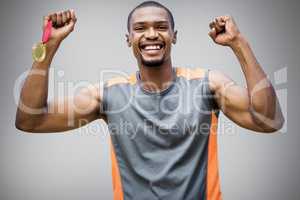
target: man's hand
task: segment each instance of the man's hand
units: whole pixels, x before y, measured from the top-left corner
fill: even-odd
[[[43,30],[47,24],[48,21],[51,20],[52,24],[51,36],[49,42],[50,43],[54,44],[58,44],[71,33],[74,29],[75,24],[77,20],[75,14],[74,10],[67,10],[65,11],[57,12],[48,15],[43,18]]]
[[[220,17],[216,17],[214,21],[209,24],[210,29],[211,29],[209,33],[208,33],[215,43],[225,46],[230,46],[231,48],[239,37],[240,36],[240,32],[234,20],[231,16],[218,16]]]

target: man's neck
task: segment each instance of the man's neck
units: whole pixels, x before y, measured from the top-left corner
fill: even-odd
[[[164,63],[160,66],[158,66],[150,67],[141,65],[139,66],[140,70],[140,78],[142,83],[142,87],[146,90],[152,92],[157,92],[162,91],[169,87],[170,83],[174,80],[174,76],[173,71],[171,60],[168,60],[170,61]]]

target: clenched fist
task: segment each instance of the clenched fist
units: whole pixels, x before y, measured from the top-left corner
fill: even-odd
[[[50,21],[52,22],[51,38],[50,36],[49,42],[59,43],[71,33],[74,29],[75,24],[77,20],[75,14],[74,10],[65,10],[67,11],[56,12],[52,14],[50,14],[44,17],[43,22],[43,29],[45,28],[49,20]]]
[[[236,40],[240,36],[240,32],[234,20],[231,16],[218,16],[220,17],[216,17],[209,25],[210,29],[211,29],[209,33],[208,33],[215,43],[225,46],[232,46]]]

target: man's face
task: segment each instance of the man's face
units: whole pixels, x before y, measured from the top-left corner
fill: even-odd
[[[145,66],[159,66],[163,64],[166,60],[170,59],[171,45],[176,42],[176,33],[172,29],[169,17],[167,11],[161,8],[155,7],[143,7],[145,8],[140,8],[134,11],[131,19],[129,31],[129,35],[127,35],[127,41],[129,46],[132,46],[134,54],[138,61]]]

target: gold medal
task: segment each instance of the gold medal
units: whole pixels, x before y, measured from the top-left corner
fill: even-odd
[[[41,62],[45,59],[46,55],[46,48],[45,44],[41,43],[39,43],[35,44],[32,48],[32,57],[34,61]]]
[[[45,45],[48,41],[51,35],[52,24],[53,23],[49,20],[43,31],[42,42],[40,42],[36,44],[32,47],[32,57],[34,61],[41,62],[46,58],[46,45]]]

